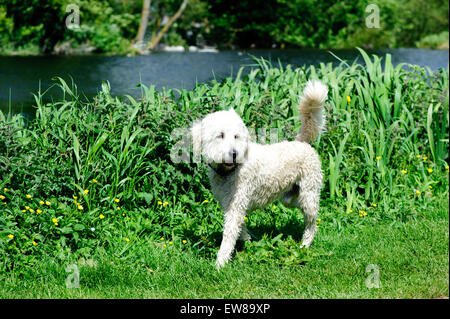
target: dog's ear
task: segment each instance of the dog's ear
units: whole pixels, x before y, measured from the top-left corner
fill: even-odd
[[[202,136],[201,132],[202,128],[202,122],[200,121],[193,124],[190,130],[191,134],[191,139],[193,147],[193,162],[197,162],[196,163],[200,162],[201,149],[202,139],[201,135]]]

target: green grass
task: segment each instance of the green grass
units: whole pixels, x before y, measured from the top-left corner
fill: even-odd
[[[415,66],[392,66],[390,55],[369,57],[361,50],[365,66],[343,62],[338,67],[330,64],[300,68],[274,67],[264,60],[257,60],[249,74],[198,85],[191,91],[157,90],[140,84],[142,98],[111,96],[108,83],[104,83],[98,95],[89,101],[78,93],[76,86],[58,78],[54,81],[64,95],[59,101],[45,102],[45,91],[35,95],[36,118],[28,122],[21,115],[0,115],[0,297],[18,298],[31,297],[150,297],[155,298],[206,297],[248,297],[374,298],[385,297],[408,298],[448,296],[449,219],[448,194],[448,70],[433,71]],[[318,234],[311,249],[299,249],[303,226],[302,213],[284,207],[278,202],[249,216],[246,222],[255,239],[252,243],[241,244],[234,260],[219,273],[213,265],[221,239],[222,211],[210,193],[205,167],[197,164],[171,162],[170,150],[184,140],[171,133],[177,128],[188,128],[191,122],[210,112],[233,106],[252,130],[277,128],[281,139],[292,139],[299,130],[297,102],[306,81],[312,78],[321,78],[329,86],[329,98],[326,104],[328,129],[314,145],[321,157],[324,176]],[[365,286],[366,267],[371,264],[379,266],[381,287],[369,289]],[[80,289],[66,289],[66,266],[76,264],[80,271]]]
[[[142,239],[130,245],[137,245],[139,259],[131,264],[127,258],[122,259],[105,253],[92,256],[90,262],[69,260],[57,262],[49,257],[21,274],[13,273],[2,279],[1,298],[213,298],[430,298],[448,296],[448,225],[448,204],[442,200],[434,212],[425,212],[421,218],[403,223],[379,223],[357,227],[351,227],[340,230],[332,224],[323,223],[312,249],[314,257],[304,265],[281,265],[268,261],[249,261],[242,257],[243,251],[239,251],[234,261],[220,272],[215,271],[212,259],[199,256],[190,250],[182,250],[177,247],[166,248],[156,247]],[[77,263],[80,273],[80,288],[66,288],[65,280],[70,273],[64,271],[70,263]],[[371,264],[379,266],[380,288],[367,288],[365,282],[370,273],[366,272],[366,267]]]

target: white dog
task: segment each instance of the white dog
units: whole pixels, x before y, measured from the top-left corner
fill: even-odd
[[[247,240],[251,239],[244,224],[245,213],[264,206],[279,197],[286,206],[302,208],[305,218],[305,229],[302,239],[302,246],[309,247],[317,230],[316,222],[319,206],[320,191],[322,184],[322,174],[320,161],[317,153],[308,143],[319,135],[324,127],[323,107],[328,91],[327,87],[319,81],[308,82],[299,103],[300,119],[302,123],[301,130],[295,141],[290,142],[286,141],[273,144],[259,144],[251,142],[248,130],[239,115],[232,109],[209,114],[202,120],[193,124],[191,131],[194,157],[202,156],[210,165],[209,176],[213,192],[224,211],[224,222],[223,237],[216,262],[217,269],[223,266],[230,260],[237,239]]]

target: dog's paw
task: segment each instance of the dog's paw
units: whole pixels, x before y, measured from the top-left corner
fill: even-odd
[[[225,264],[223,263],[221,263],[218,261],[215,262],[215,267],[217,271],[221,271],[219,270],[224,267]]]
[[[226,259],[222,258],[220,258],[218,257],[215,263],[215,266],[218,271],[226,265],[227,261]]]

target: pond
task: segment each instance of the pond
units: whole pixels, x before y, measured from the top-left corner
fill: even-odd
[[[327,50],[253,50],[249,51],[224,51],[217,53],[197,53],[159,52],[144,56],[136,56],[132,57],[116,56],[112,57],[95,55],[87,56],[69,56],[0,57],[0,109],[7,113],[10,108],[13,113],[34,114],[33,106],[34,100],[32,93],[38,92],[39,88],[43,91],[50,87],[55,81],[51,79],[57,76],[64,78],[70,86],[72,77],[79,91],[89,97],[95,95],[100,89],[102,81],[109,81],[114,95],[129,94],[135,96],[140,96],[140,90],[136,87],[140,82],[148,86],[153,85],[158,89],[166,88],[173,89],[191,89],[199,82],[204,82],[237,74],[240,67],[253,64],[252,56],[263,57],[271,61],[274,65],[278,65],[278,59],[284,65],[290,64],[295,67],[305,65],[317,64],[321,62],[332,62],[338,64],[338,60]],[[383,57],[386,53],[392,54],[392,61],[395,66],[402,62],[427,66],[434,70],[448,67],[449,50],[401,49],[367,51]],[[358,50],[331,50],[335,56],[352,63],[355,59],[361,60]],[[47,97],[58,98],[57,90],[51,90]]]

